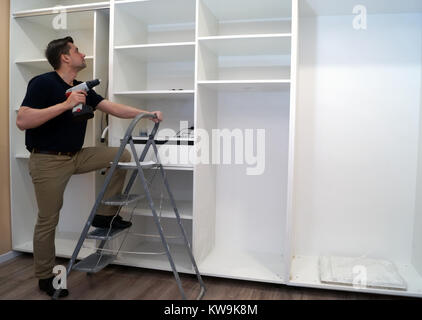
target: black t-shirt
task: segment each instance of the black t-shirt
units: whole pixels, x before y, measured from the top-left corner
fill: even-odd
[[[81,150],[83,145],[86,131],[87,121],[73,121],[72,110],[70,109],[40,126],[36,128],[26,130],[25,137],[25,143],[28,150],[30,151],[34,148],[42,150],[64,152],[73,152]],[[28,107],[39,109],[47,108],[63,102],[67,99],[65,93],[71,87],[59,76],[57,72],[53,71],[35,77],[29,82],[26,95],[21,105]],[[104,99],[93,90],[89,90],[86,100],[86,104],[90,106],[95,110],[97,105]],[[82,83],[74,80],[75,85]]]

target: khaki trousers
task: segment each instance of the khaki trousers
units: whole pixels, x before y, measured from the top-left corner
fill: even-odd
[[[52,155],[46,154],[32,153],[29,162],[29,172],[33,181],[38,208],[38,216],[34,231],[33,241],[35,276],[40,279],[45,279],[53,276],[52,271],[55,265],[55,231],[59,221],[59,213],[63,204],[63,195],[67,184],[70,178],[74,174],[81,174],[104,168],[109,168],[119,148],[99,147],[91,147],[83,149],[73,156]],[[125,182],[126,170],[116,170],[108,187],[105,194],[105,199],[121,193]],[[98,214],[109,216],[116,214],[117,207],[105,206],[101,205],[98,210]],[[130,154],[126,149],[120,160],[122,162],[129,162],[131,158]]]

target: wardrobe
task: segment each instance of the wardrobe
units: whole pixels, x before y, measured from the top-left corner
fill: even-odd
[[[37,206],[28,167],[29,152],[25,149],[24,134],[14,124],[30,78],[52,70],[43,54],[48,41],[70,35],[86,57],[88,67],[78,75],[78,80],[102,79],[96,91],[110,100],[151,111],[160,110],[164,115],[156,140],[200,272],[204,275],[305,287],[422,297],[422,1],[361,0],[358,5],[353,0],[114,0],[101,2],[85,0],[11,0],[10,85],[11,198],[13,250],[32,253],[32,236],[37,214]],[[72,176],[67,188],[56,236],[56,256],[70,258],[104,178],[100,172]],[[171,271],[159,239],[152,236],[128,236],[114,264]],[[181,239],[176,235],[177,223],[161,185],[152,183],[152,193],[179,273],[194,273]],[[90,120],[84,146],[119,146],[130,121],[109,116],[107,143],[100,142],[106,117],[98,110],[94,119]],[[123,216],[131,215],[135,234],[150,235],[157,231],[146,201],[123,209]],[[152,121],[142,121],[137,129],[136,148],[141,151],[153,125]],[[79,256],[80,260],[95,251],[96,240],[87,240]],[[119,249],[122,238],[116,238],[108,249]],[[146,178],[155,182],[156,169],[150,169]],[[138,255],[128,252],[146,252],[152,254]],[[202,161],[191,161],[196,155]]]

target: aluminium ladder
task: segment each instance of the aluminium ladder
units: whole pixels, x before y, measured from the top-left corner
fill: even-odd
[[[159,123],[156,123],[152,131],[140,157],[138,158],[132,137],[132,133],[137,123],[143,118],[152,117],[150,114],[141,113],[131,123],[128,128],[113,162],[106,176],[105,181],[93,207],[66,269],[68,277],[72,270],[79,270],[90,274],[98,272],[108,265],[113,262],[120,250],[115,254],[103,254],[104,248],[107,241],[128,230],[129,229],[112,229],[110,224],[110,229],[97,228],[93,231],[89,233],[88,232],[100,203],[106,205],[119,206],[118,214],[121,207],[138,201],[145,196],[141,195],[131,195],[129,193],[138,175],[140,178],[163,246],[183,300],[187,299],[178,273],[159,219],[142,169],[158,168],[160,172],[174,210],[175,215],[183,237],[185,246],[190,258],[201,289],[197,299],[201,299],[205,293],[206,289],[196,264],[189,241],[183,226],[181,220],[174,198],[169,186],[165,172],[159,158],[156,144],[154,139],[158,129]],[[134,170],[127,184],[123,194],[115,196],[110,199],[103,199],[106,190],[116,169]],[[93,239],[101,241],[97,251],[76,264],[74,264],[85,239]],[[119,161],[128,143],[136,163],[121,163]],[[157,162],[148,161],[144,162],[145,156],[152,145]],[[57,299],[60,293],[61,289],[57,289],[52,299]]]

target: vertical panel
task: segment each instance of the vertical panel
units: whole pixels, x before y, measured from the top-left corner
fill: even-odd
[[[193,251],[198,264],[210,253],[215,243],[216,195],[216,168],[211,164],[199,164],[194,166],[193,225]],[[195,127],[196,134],[202,129],[210,134],[212,129],[217,127],[217,111],[214,107],[218,102],[217,93],[205,88],[200,88],[197,90],[196,119]],[[196,141],[195,148],[199,148],[198,139]],[[205,141],[201,141],[203,150],[205,145]]]
[[[215,168],[211,165],[199,164],[194,166],[193,195],[193,233],[192,246],[194,256],[198,265],[206,258],[214,246],[215,240],[215,222],[216,192],[215,188],[216,184],[216,177]],[[212,100],[216,105],[217,101],[217,95],[206,90],[201,90],[198,86],[199,69],[201,64],[198,43],[200,10],[201,10],[200,0],[196,0],[196,22],[195,39],[196,43],[195,54],[195,89],[194,110],[195,132],[196,136],[200,129],[210,132],[212,127],[216,128],[217,116],[216,111],[206,109],[206,102]],[[198,138],[196,137],[195,150],[198,148]]]
[[[105,98],[108,98],[109,77],[109,31],[110,23],[109,18],[110,14],[109,10],[97,10],[95,13],[94,48],[94,78],[101,79],[101,85],[95,88],[96,92]],[[102,123],[105,123],[102,111],[98,110],[95,113],[94,132],[93,136],[94,140],[94,146],[100,146]],[[105,175],[101,175],[99,172],[95,172],[95,194],[97,195],[105,179]]]
[[[415,219],[413,232],[412,263],[422,277],[422,53],[421,55],[421,64],[420,68],[421,72],[420,84],[421,84],[419,104],[420,104],[419,113],[419,136],[418,145],[419,149],[418,156],[418,162],[417,181],[416,194]],[[419,30],[422,30],[422,16],[421,14],[420,25]],[[421,33],[421,39],[422,37],[422,31]]]
[[[288,169],[287,206],[285,240],[284,248],[285,246],[285,272],[284,279],[288,282],[290,278],[290,269],[294,251],[293,225],[294,213],[293,201],[294,179],[294,172],[295,168],[294,164],[295,156],[296,109],[297,91],[297,74],[298,58],[297,60],[298,50],[299,24],[299,9],[298,0],[292,0],[292,21],[291,66],[291,76],[290,99],[290,110],[289,133],[289,152]]]
[[[33,72],[39,69],[25,68],[20,69],[14,62],[22,51],[23,42],[26,50],[26,42],[12,41],[15,39],[26,39],[22,32],[21,26],[15,18],[10,18],[10,39],[9,76],[10,82],[9,101],[8,105],[10,121],[9,125],[10,143],[10,205],[12,232],[12,248],[16,249],[17,246],[32,240],[37,211],[36,201],[31,178],[28,172],[28,159],[17,159],[14,155],[21,154],[28,155],[24,145],[25,132],[17,128],[16,123],[17,112],[14,110],[19,106],[23,99],[27,88],[27,83],[33,76]],[[15,3],[13,0],[11,6],[12,11]],[[36,41],[40,38],[36,36]],[[33,46],[31,45],[31,51]]]

